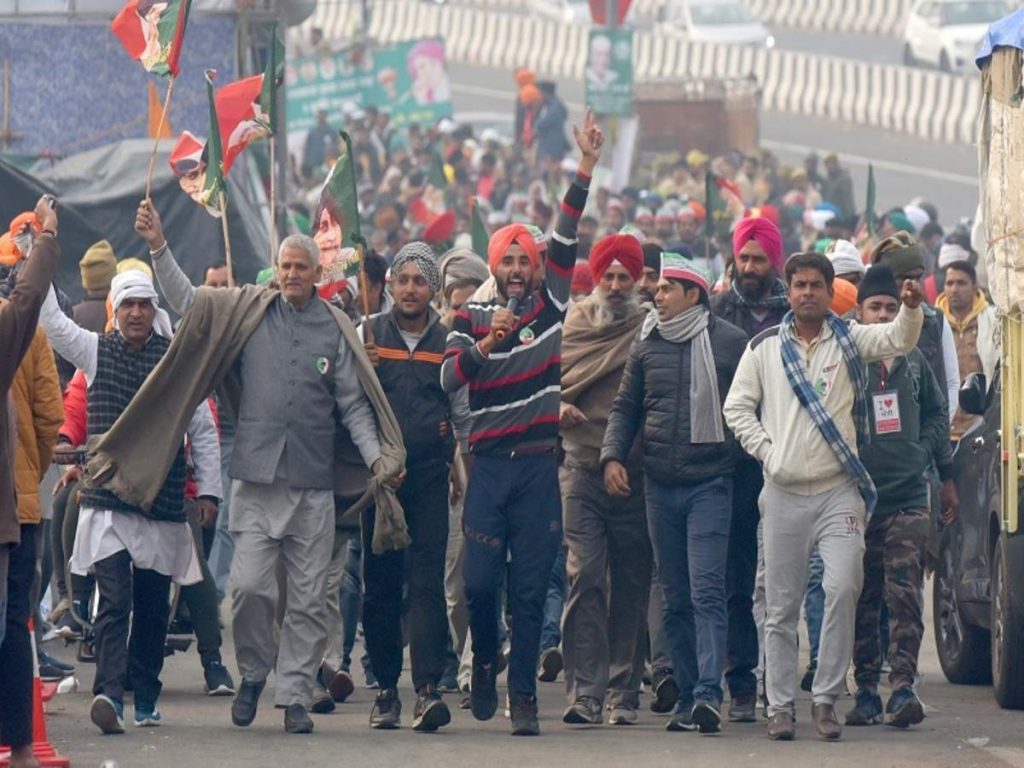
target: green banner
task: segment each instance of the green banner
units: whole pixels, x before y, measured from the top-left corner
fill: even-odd
[[[453,114],[450,79],[448,75],[444,40],[440,38],[425,38],[361,52],[361,56],[354,56],[352,51],[309,57],[289,57],[286,68],[287,94],[287,131],[292,132],[308,130],[316,124],[316,111],[323,108],[334,121],[344,105],[350,103],[360,107],[373,106],[390,111],[392,126],[399,127],[413,123],[430,124]]]
[[[595,114],[603,116],[619,115],[624,117],[633,113],[633,36],[631,27],[603,28],[590,29],[587,63],[585,73],[586,103],[592,107]]]

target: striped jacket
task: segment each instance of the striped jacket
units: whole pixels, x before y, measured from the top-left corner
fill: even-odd
[[[539,287],[520,304],[521,313],[515,330],[485,358],[476,344],[489,334],[494,312],[503,306],[496,301],[466,304],[454,317],[441,374],[442,386],[450,393],[469,383],[469,403],[472,427],[468,438],[473,453],[502,453],[555,446],[558,438],[562,328],[569,300],[571,279],[576,260],[577,245],[576,234],[578,220],[586,203],[590,178],[579,173],[566,193],[548,251],[544,278]]]

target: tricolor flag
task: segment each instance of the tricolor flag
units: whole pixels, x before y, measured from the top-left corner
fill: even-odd
[[[179,62],[191,0],[130,0],[113,20],[111,29],[130,56],[141,64],[145,70],[156,75],[177,77],[179,73]]]
[[[207,180],[208,155],[206,142],[187,131],[183,131],[171,151],[169,162],[182,190],[197,203],[205,206],[211,215],[220,216],[219,207],[212,205],[206,190]]]
[[[264,75],[260,74],[236,81],[216,91],[215,102],[215,109],[220,128],[221,143],[224,150],[223,161],[223,174],[227,175],[235,159],[250,143],[270,135],[270,126],[268,116],[263,112],[260,102],[260,96],[264,82]]]
[[[312,237],[319,247],[323,276],[318,288],[319,294],[327,300],[349,286],[349,281],[359,273],[361,266],[357,245],[361,239],[351,141],[347,134],[341,133],[344,140],[344,151],[333,167],[321,191],[319,202],[312,225]]]

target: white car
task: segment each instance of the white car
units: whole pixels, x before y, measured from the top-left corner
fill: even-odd
[[[917,0],[910,10],[904,35],[903,61],[907,65],[924,64],[934,66],[946,72],[964,71],[972,65],[976,51],[990,24],[1006,15],[1010,10],[1007,0]]]
[[[665,33],[684,37],[688,40],[694,41],[763,46],[770,48],[774,46],[775,40],[763,23],[753,15],[741,0],[668,0],[660,7],[658,15],[658,29]]]

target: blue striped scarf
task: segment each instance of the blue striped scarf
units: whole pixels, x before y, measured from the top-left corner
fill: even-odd
[[[794,334],[794,314],[791,309],[784,317],[780,325],[781,355],[787,378],[802,407],[806,410],[823,438],[832,450],[843,469],[856,480],[859,491],[865,503],[866,516],[870,517],[877,502],[877,493],[874,483],[854,449],[846,442],[828,411],[808,379],[806,367]],[[865,369],[858,349],[849,328],[837,315],[829,311],[825,319],[839,343],[855,395],[854,417],[860,445],[866,445],[870,440],[870,428],[865,385]]]

